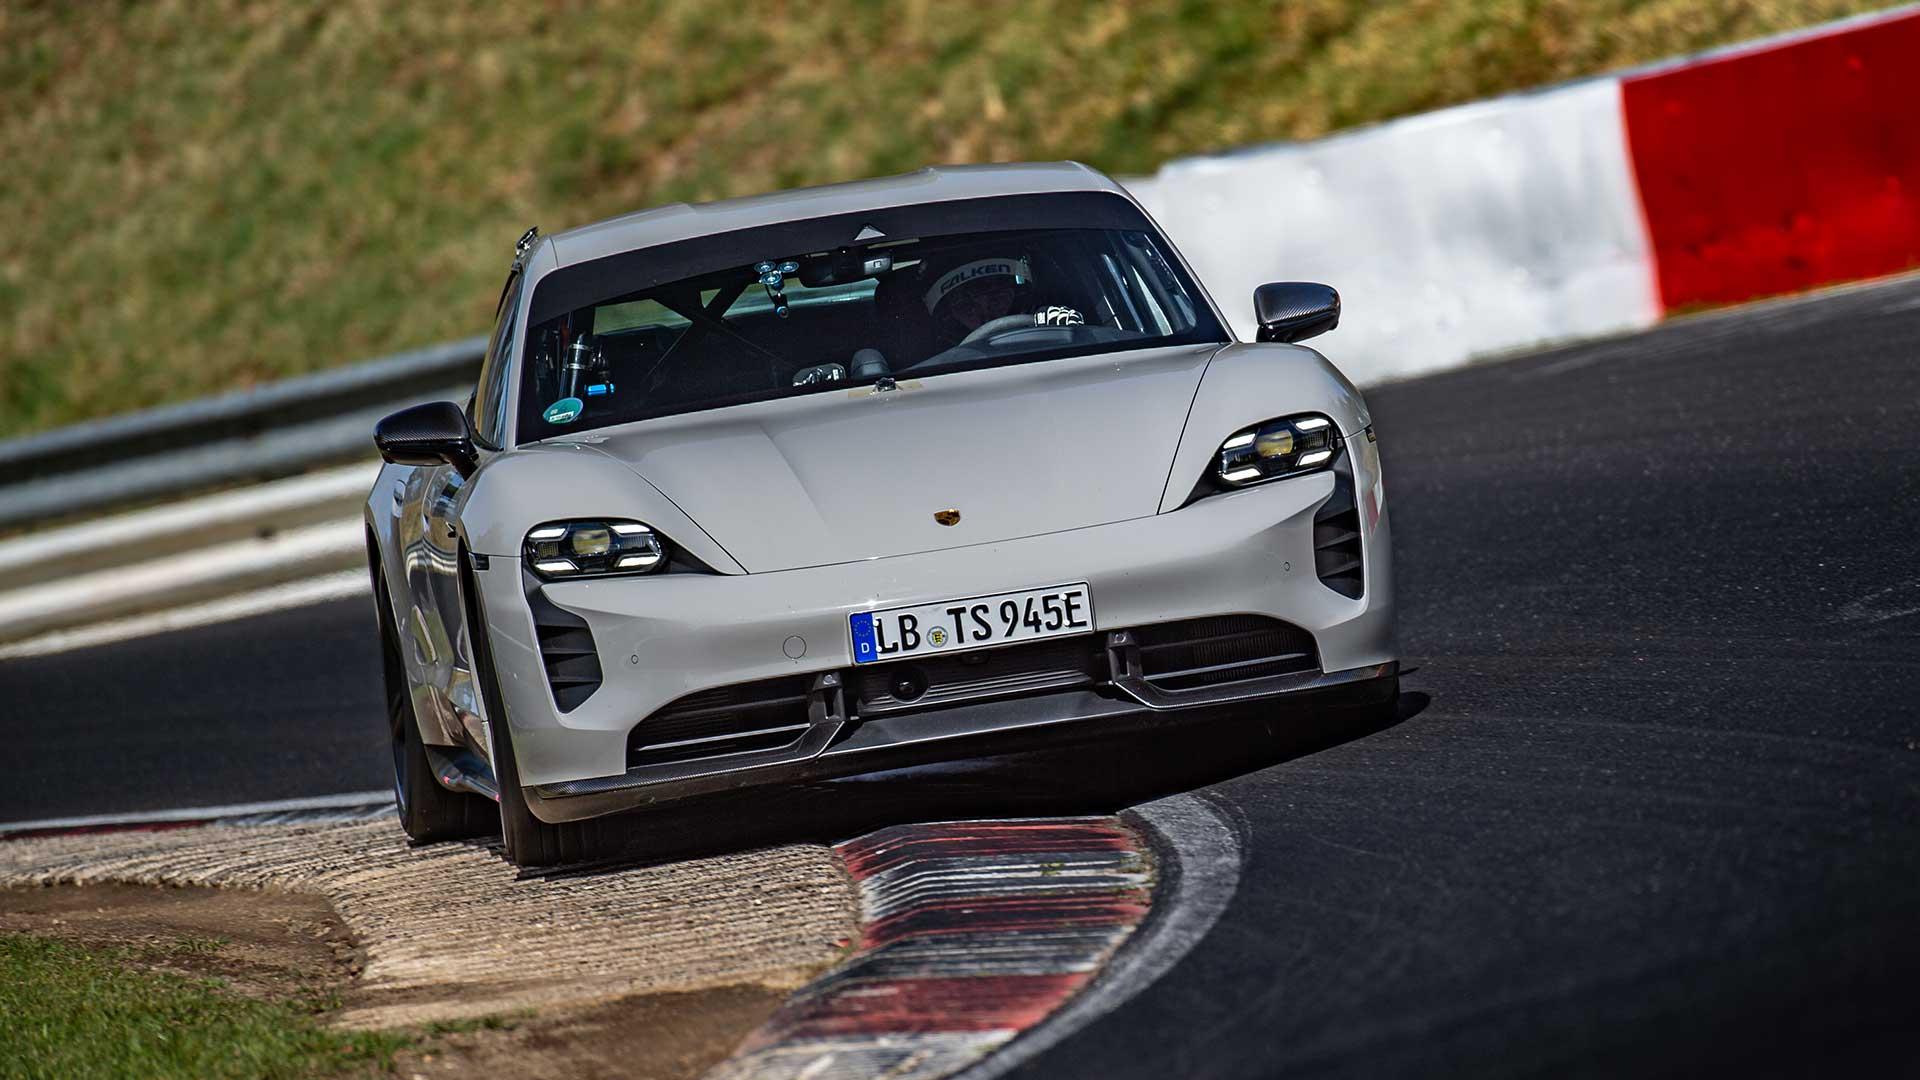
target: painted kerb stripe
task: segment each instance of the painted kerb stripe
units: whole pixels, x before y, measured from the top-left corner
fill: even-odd
[[[835,847],[859,889],[864,930],[855,956],[796,994],[728,1060],[709,1074],[710,1080],[924,1078],[952,1075],[1044,1020],[1079,992],[1146,916],[1151,902],[1152,872],[1144,840],[1116,818],[1097,817],[1019,821],[960,822],[889,827]]]

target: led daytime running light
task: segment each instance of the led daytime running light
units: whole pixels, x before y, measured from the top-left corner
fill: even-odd
[[[584,577],[652,573],[665,568],[669,561],[665,541],[647,525],[632,521],[580,520],[542,524],[529,531],[522,548],[526,563],[536,576],[549,580]]]
[[[1337,456],[1341,443],[1338,430],[1328,417],[1310,414],[1272,420],[1235,433],[1223,443],[1217,457],[1214,476],[1221,486],[1236,488],[1325,468]]]

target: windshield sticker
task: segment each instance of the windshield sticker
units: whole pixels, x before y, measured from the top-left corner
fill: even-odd
[[[559,425],[571,423],[581,415],[584,407],[582,401],[575,397],[567,397],[553,403],[541,415],[548,424]]]

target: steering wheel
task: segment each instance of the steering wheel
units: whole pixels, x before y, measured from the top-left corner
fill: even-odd
[[[1030,313],[1004,315],[981,324],[965,336],[959,344],[966,345],[1008,331],[1019,328],[1030,328],[1036,326],[1034,316]]]

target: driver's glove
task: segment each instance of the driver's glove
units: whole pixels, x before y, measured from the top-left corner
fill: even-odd
[[[1085,319],[1081,312],[1070,307],[1062,306],[1049,306],[1035,313],[1034,318],[1035,324],[1039,326],[1063,326],[1084,325]]]

